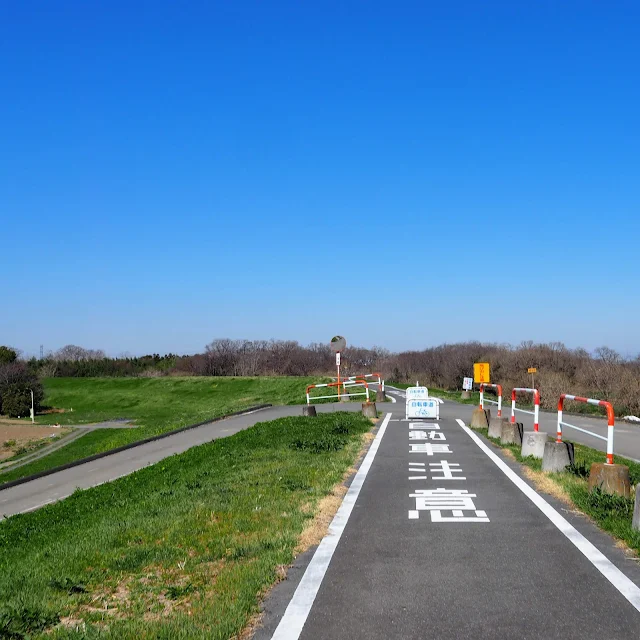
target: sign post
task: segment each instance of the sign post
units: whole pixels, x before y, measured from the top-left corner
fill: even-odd
[[[332,351],[336,354],[337,378],[338,386],[337,384],[338,401],[340,401],[340,375],[341,353],[346,347],[346,340],[344,337],[337,335],[332,338],[330,343],[330,347]]]
[[[473,387],[473,378],[469,377],[464,377],[463,382],[463,390],[461,395],[461,399],[470,399],[471,395],[471,391]]]
[[[533,367],[529,367],[531,368],[528,368],[528,374],[531,374],[532,376],[532,388],[535,388],[534,379],[534,374],[537,373],[537,368]]]
[[[406,389],[406,419],[417,418],[422,419],[424,418],[439,419],[439,401],[434,398],[430,398],[427,387],[422,387],[416,384],[416,387],[410,387]]]
[[[478,384],[485,383],[490,383],[490,363],[474,363],[474,382]]]

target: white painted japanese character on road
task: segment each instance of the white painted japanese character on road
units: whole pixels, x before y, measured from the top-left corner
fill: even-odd
[[[434,490],[417,490],[409,496],[416,499],[416,510],[409,510],[409,519],[419,519],[419,511],[429,511],[432,522],[466,522],[490,522],[485,511],[477,510],[472,499],[478,496],[471,494],[466,490],[451,490],[443,488],[438,488]],[[443,516],[441,512],[451,512],[451,516]],[[463,512],[474,512],[474,516],[467,515]]]
[[[444,433],[440,431],[431,431],[429,432],[417,430],[409,431],[409,440],[432,440],[445,441],[446,437]]]
[[[409,429],[433,430],[439,430],[440,428],[439,424],[437,423],[413,422],[409,423]]]
[[[430,463],[429,465],[433,480],[464,480],[467,478],[460,476],[454,477],[453,473],[463,473],[459,463],[450,463],[446,460],[443,460],[437,463]],[[434,474],[441,474],[439,475],[432,475]]]
[[[424,453],[429,456],[433,456],[435,454],[447,454],[452,453],[449,449],[449,444],[444,444],[418,443],[420,444],[410,444],[410,453]]]

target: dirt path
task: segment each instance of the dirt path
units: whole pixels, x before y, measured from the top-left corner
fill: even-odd
[[[12,457],[19,450],[49,438],[64,436],[70,432],[70,428],[63,428],[48,426],[41,426],[28,424],[23,421],[6,418],[0,418],[0,461]]]

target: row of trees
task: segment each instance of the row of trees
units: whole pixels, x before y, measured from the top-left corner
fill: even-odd
[[[471,375],[473,362],[490,362],[492,381],[502,384],[504,393],[509,397],[513,387],[531,387],[531,376],[526,373],[529,367],[536,367],[535,386],[540,389],[543,408],[554,409],[560,394],[564,392],[611,400],[619,413],[640,414],[640,357],[633,360],[625,360],[615,351],[606,347],[601,347],[591,354],[583,349],[569,349],[561,343],[537,344],[525,342],[517,347],[471,342],[460,344],[445,345],[420,351],[407,352],[394,355],[389,359],[387,371],[391,378],[401,381],[413,380],[417,376],[428,385],[449,389],[461,389],[462,377]]]
[[[603,347],[591,354],[583,349],[569,349],[561,343],[537,344],[525,342],[516,347],[509,345],[469,342],[443,345],[422,350],[392,353],[385,349],[348,347],[343,354],[342,369],[345,375],[378,371],[389,381],[406,382],[418,379],[427,385],[448,389],[460,389],[465,376],[471,375],[474,362],[486,361],[491,364],[492,379],[502,384],[507,395],[514,386],[529,386],[531,381],[526,371],[530,367],[537,367],[536,385],[541,391],[543,406],[553,408],[561,392],[568,392],[613,400],[618,412],[640,414],[640,359],[626,360],[613,350]],[[186,356],[153,354],[140,357],[107,358],[102,350],[91,350],[69,345],[43,359],[29,361],[27,370],[41,377],[60,376],[149,376],[178,375],[245,376],[268,375],[332,375],[335,370],[335,359],[327,344],[314,343],[304,347],[295,341],[260,341],[217,339],[208,344],[203,353]],[[0,367],[6,356],[0,346]]]

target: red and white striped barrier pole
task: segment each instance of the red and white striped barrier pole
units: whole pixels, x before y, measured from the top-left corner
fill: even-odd
[[[340,386],[347,384],[343,381],[341,382],[336,382],[308,385],[306,388],[306,396],[308,406],[311,399],[310,394],[310,390],[314,388],[333,387],[337,387],[338,394],[337,398],[340,399]],[[365,388],[366,401],[369,402],[370,397],[369,394],[369,388],[368,383],[364,380],[355,380],[350,382],[354,386],[364,386]],[[313,399],[330,399],[336,396],[318,396]],[[346,388],[345,386],[343,395],[350,396],[351,394],[346,393]],[[363,395],[362,393],[353,395]]]
[[[605,407],[607,412],[608,427],[607,432],[607,449],[606,454],[607,464],[613,464],[613,450],[614,438],[615,416],[613,408],[610,402],[603,400],[592,399],[568,394],[561,394],[558,404],[557,438],[555,442],[562,442],[563,407],[565,400],[569,400]]]
[[[496,388],[498,395],[498,411],[497,416],[498,418],[502,417],[502,385],[498,384],[480,383],[480,408],[484,409],[484,387]]]
[[[523,392],[532,393],[534,396],[534,431],[539,432],[539,418],[540,396],[539,390],[532,388],[514,388],[512,391],[512,402],[511,423],[515,423],[515,416],[516,394],[518,392]]]
[[[347,379],[350,381],[357,379],[376,378],[378,379],[378,384],[380,389],[384,392],[384,380],[379,372],[375,372],[370,374],[359,374],[351,376]]]

